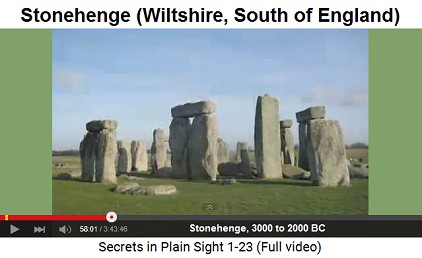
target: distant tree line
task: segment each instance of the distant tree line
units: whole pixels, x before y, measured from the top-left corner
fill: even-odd
[[[358,142],[357,143],[349,144],[351,145],[346,145],[346,148],[353,149],[364,149],[368,148],[368,145],[364,143]]]
[[[52,156],[79,156],[79,150],[65,150],[63,151],[52,151]],[[150,154],[150,149],[149,150],[148,148],[147,153]],[[169,150],[168,153],[170,153]]]
[[[52,156],[79,156],[79,150],[65,150],[63,151],[52,151]],[[368,145],[364,143],[359,142],[348,145],[346,145],[346,148],[351,149],[364,149],[368,148]],[[297,150],[299,148],[299,144],[295,144],[294,148]],[[254,152],[253,148],[249,148],[250,153],[251,152]],[[147,153],[150,154],[150,149],[149,150],[148,148]],[[168,153],[171,153],[169,150]]]
[[[79,150],[65,150],[63,151],[52,151],[52,156],[79,156]]]

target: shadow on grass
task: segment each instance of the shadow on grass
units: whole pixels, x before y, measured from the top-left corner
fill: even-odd
[[[83,182],[80,178],[68,177],[70,178],[65,177],[55,176],[52,177],[53,180],[64,181],[70,181],[79,182]]]
[[[301,180],[282,180],[278,181],[274,180],[265,180],[259,179],[257,180],[239,180],[240,183],[251,184],[273,184],[286,185],[299,186],[312,187],[313,185],[311,181]]]

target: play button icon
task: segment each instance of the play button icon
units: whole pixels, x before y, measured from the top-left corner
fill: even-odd
[[[10,234],[14,234],[16,232],[20,230],[20,229],[11,224],[10,227]]]

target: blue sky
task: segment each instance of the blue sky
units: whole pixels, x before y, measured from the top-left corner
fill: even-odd
[[[342,126],[346,143],[368,142],[368,30],[123,30],[53,30],[53,150],[77,149],[85,133],[85,122],[96,119],[112,119],[118,121],[117,139],[144,139],[150,144],[154,128],[163,128],[167,134],[171,119],[170,108],[177,105],[202,100],[211,100],[217,104],[217,116],[219,135],[229,143],[231,149],[235,148],[236,141],[246,141],[253,146],[255,108],[257,96],[267,93],[278,98],[280,105],[280,119],[294,119],[293,133],[297,136],[296,112],[314,105],[325,105],[327,109],[327,119],[337,119]]]

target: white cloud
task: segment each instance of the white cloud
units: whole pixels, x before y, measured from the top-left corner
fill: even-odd
[[[58,70],[55,74],[58,85],[66,89],[74,89],[79,87],[83,87],[85,84],[85,79],[83,75],[82,74],[75,71],[62,69]]]
[[[311,104],[317,103],[325,105],[345,106],[348,107],[352,106],[356,107],[361,106],[368,106],[368,89],[363,87],[351,89],[341,89],[333,87],[323,86],[318,86],[312,87],[309,92],[305,93],[301,98],[302,103]]]

